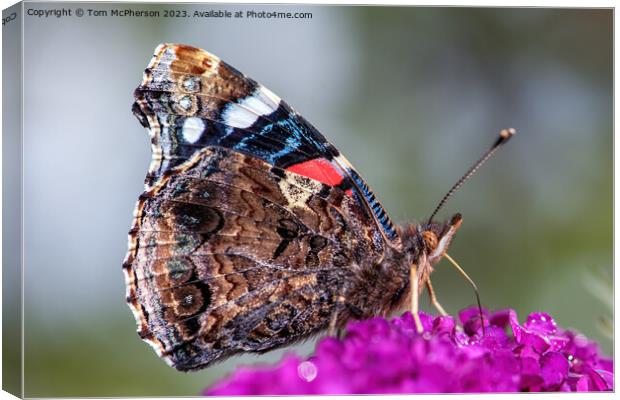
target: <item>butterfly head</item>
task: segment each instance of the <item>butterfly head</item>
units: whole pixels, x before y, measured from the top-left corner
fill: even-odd
[[[461,215],[457,213],[448,220],[444,222],[427,222],[415,225],[406,225],[401,228],[401,237],[403,241],[403,249],[408,257],[407,263],[411,264],[415,264],[422,268],[430,267],[438,263],[447,251],[452,240],[462,221]]]
[[[433,265],[440,261],[440,260],[446,252],[454,235],[462,223],[462,216],[457,213],[448,221],[442,223],[434,222],[418,225],[416,230],[419,236],[418,243],[423,243],[422,249],[422,253],[426,256],[427,262]]]

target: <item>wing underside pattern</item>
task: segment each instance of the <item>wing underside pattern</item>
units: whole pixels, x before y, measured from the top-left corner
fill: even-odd
[[[309,337],[325,329],[334,313],[335,298],[342,296],[359,266],[379,263],[388,247],[400,247],[400,238],[372,191],[342,155],[319,132],[275,94],[207,52],[187,45],[159,45],[135,94],[134,113],[150,133],[153,157],[145,183],[145,189],[136,206],[124,268],[127,286],[127,300],[137,320],[139,334],[170,364],[180,370],[198,369],[241,351],[263,351]]]
[[[124,266],[127,283],[127,300],[135,313],[141,337],[152,345],[171,365],[183,370],[201,368],[222,357],[242,351],[260,351],[307,337],[326,328],[332,313],[336,297],[359,265],[383,253],[383,243],[376,231],[368,229],[360,205],[343,191],[282,170],[277,171],[269,164],[259,159],[220,147],[207,147],[144,193],[138,203],[130,236],[130,247]]]

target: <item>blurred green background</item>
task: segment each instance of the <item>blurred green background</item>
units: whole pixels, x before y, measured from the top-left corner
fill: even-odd
[[[608,10],[357,7],[179,5],[132,5],[140,10],[282,10],[314,13],[310,20],[251,20],[89,17],[52,19],[26,17],[25,24],[25,309],[25,396],[125,396],[194,395],[241,364],[278,361],[283,351],[312,352],[314,342],[268,354],[237,357],[198,373],[180,373],[169,367],[136,335],[134,319],[124,301],[125,289],[121,267],[134,204],[140,192],[151,154],[147,134],[131,114],[132,94],[157,44],[176,41],[208,49],[284,98],[335,143],[364,176],[395,221],[419,221],[427,217],[450,186],[491,143],[500,129],[513,125],[520,134],[452,198],[439,215],[444,218],[458,211],[465,219],[450,252],[478,284],[484,304],[491,309],[514,307],[522,320],[533,311],[548,311],[561,326],[574,328],[599,341],[608,355],[612,348],[611,336],[596,321],[612,317],[612,93],[612,11]],[[468,284],[443,262],[432,277],[442,305],[452,314],[475,302]],[[87,4],[82,7],[102,10],[130,7],[117,4]],[[25,8],[49,9],[59,5],[27,3]]]

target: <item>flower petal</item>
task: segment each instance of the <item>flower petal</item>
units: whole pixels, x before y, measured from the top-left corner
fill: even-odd
[[[486,315],[485,335],[483,337],[477,308],[470,308],[458,314],[465,328],[457,327],[454,318],[447,316],[434,317],[421,311],[420,317],[424,330],[422,335],[418,334],[410,312],[391,320],[376,318],[350,323],[343,339],[327,337],[318,342],[314,355],[306,359],[290,354],[285,355],[279,363],[272,367],[256,366],[251,368],[243,367],[205,391],[205,395],[239,395],[365,394],[540,391],[578,391],[613,390],[613,361],[600,355],[598,345],[580,334],[560,329],[547,313],[532,313],[521,326],[514,310],[506,309]],[[505,332],[508,325],[513,333]]]
[[[541,375],[546,386],[550,386],[561,385],[568,375],[569,369],[569,364],[567,359],[562,354],[555,352],[549,352],[541,357]]]

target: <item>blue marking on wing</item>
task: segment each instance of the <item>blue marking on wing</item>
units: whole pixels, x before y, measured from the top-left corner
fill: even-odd
[[[382,206],[379,203],[374,195],[370,190],[366,184],[356,172],[350,170],[349,173],[356,185],[361,191],[362,196],[365,198],[371,208],[374,215],[375,215],[387,237],[391,240],[395,239],[397,235],[393,225]]]
[[[322,152],[326,150],[326,141],[315,129],[311,129],[308,125],[299,120],[294,112],[290,112],[288,118],[278,121],[277,123],[280,127],[291,132],[300,139],[303,138],[313,146]]]
[[[274,165],[278,159],[296,150],[300,144],[299,139],[293,136],[291,136],[286,139],[286,146],[282,149],[276,153],[272,153],[269,157],[269,162]]]
[[[233,146],[233,149],[239,151],[247,151],[248,149],[248,144],[247,142],[252,139],[255,135],[248,135],[244,137],[238,142],[238,143]],[[228,127],[226,136],[230,135],[234,130],[234,128],[230,127]]]
[[[300,149],[304,142],[311,142],[317,146],[319,142],[314,141],[308,133],[304,130],[302,125],[298,122],[294,113],[290,112],[287,118],[279,118],[274,122],[264,125],[258,134],[260,136],[267,136],[277,128],[281,132],[283,131],[289,133],[282,144],[282,149],[264,154],[264,159],[270,163],[275,165],[283,157]],[[272,116],[276,116],[282,111],[278,110]],[[237,145],[245,146],[241,142]],[[322,144],[320,149],[324,148]],[[242,142],[246,141],[245,137]],[[246,139],[251,140],[251,137]],[[271,115],[266,118],[269,119]],[[240,149],[244,149],[242,146]]]

